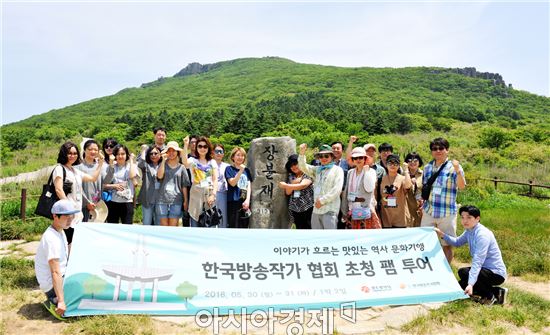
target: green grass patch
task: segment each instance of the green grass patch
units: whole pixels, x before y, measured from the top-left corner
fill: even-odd
[[[489,306],[481,305],[470,300],[461,300],[449,303],[438,309],[431,311],[425,316],[420,317],[404,325],[400,330],[417,334],[436,333],[443,329],[447,330],[457,325],[464,327],[476,334],[505,334],[514,332],[509,326],[521,328],[525,327],[534,332],[539,332],[550,326],[550,302],[529,293],[513,289],[509,290],[509,305],[499,305]]]
[[[64,329],[63,334],[76,334],[81,333],[89,335],[108,335],[112,334],[125,335],[133,335],[137,334],[144,335],[155,334],[155,329],[152,320],[149,316],[141,315],[108,315],[104,316],[70,318],[70,325]]]
[[[14,289],[25,289],[36,288],[38,285],[35,275],[34,266],[34,261],[31,260],[7,256],[0,259],[0,290],[3,291]]]

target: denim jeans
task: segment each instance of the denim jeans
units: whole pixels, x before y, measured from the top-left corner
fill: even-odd
[[[155,209],[155,205],[151,205],[150,207],[142,206],[142,219],[143,225],[159,225]]]

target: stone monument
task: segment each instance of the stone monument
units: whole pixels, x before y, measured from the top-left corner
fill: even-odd
[[[296,153],[296,140],[288,137],[266,137],[254,139],[251,144],[248,155],[248,166],[254,178],[252,185],[251,207],[252,213],[250,224],[250,228],[266,228],[285,229],[289,228],[288,199],[283,189],[278,186],[279,181],[287,181],[287,173],[285,166],[289,155]]]

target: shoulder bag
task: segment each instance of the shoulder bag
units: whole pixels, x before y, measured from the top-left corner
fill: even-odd
[[[448,162],[448,159],[447,161],[443,163],[439,170],[432,174],[428,180],[423,186],[421,194],[422,199],[427,200],[428,200],[431,192],[432,186],[435,181]]]
[[[35,210],[35,214],[46,218],[53,219],[53,214],[52,216],[51,210],[55,202],[59,200],[55,190],[55,186],[53,183],[53,171],[52,171],[48,180],[47,184],[43,184],[43,189],[38,202]],[[71,192],[72,186],[72,182],[66,182],[66,172],[64,167],[62,165],[63,175],[63,189],[66,195]]]

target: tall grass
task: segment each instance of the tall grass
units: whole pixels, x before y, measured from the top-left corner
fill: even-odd
[[[402,327],[400,330],[416,334],[427,334],[436,333],[442,329],[453,332],[453,327],[459,325],[468,329],[468,333],[481,334],[505,334],[524,333],[523,327],[533,332],[540,332],[548,329],[550,325],[550,302],[532,294],[514,289],[509,290],[509,305],[502,305],[484,306],[469,300],[461,300],[449,303],[438,309],[430,311],[428,315],[417,318]],[[461,333],[465,330],[461,329],[457,332]]]

